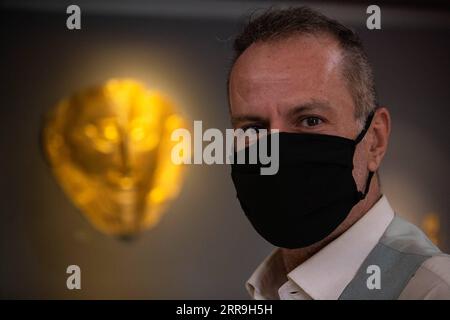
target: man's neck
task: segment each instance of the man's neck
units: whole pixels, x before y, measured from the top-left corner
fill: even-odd
[[[317,253],[335,239],[341,235],[339,234],[332,238],[328,237],[310,246],[304,248],[294,249],[289,249],[281,248],[283,261],[286,269],[286,273],[288,273]]]

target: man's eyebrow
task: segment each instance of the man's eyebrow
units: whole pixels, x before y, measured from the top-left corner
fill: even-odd
[[[301,113],[319,110],[324,111],[333,111],[334,113],[334,109],[331,106],[327,101],[323,101],[313,100],[314,101],[307,102],[296,106],[290,109],[287,113],[287,117],[294,117]]]
[[[295,106],[288,110],[286,114],[288,118],[294,117],[302,113],[307,112],[316,111],[314,110],[330,111],[334,112],[334,110],[331,106],[327,101],[314,100],[307,102]],[[258,122],[264,124],[269,123],[268,119],[255,114],[243,114],[231,116],[232,125],[235,125],[241,122]]]
[[[244,122],[252,122],[267,123],[267,119],[263,117],[256,115],[247,114],[249,115],[243,114],[241,114],[243,115],[239,115],[231,116],[231,119],[232,125],[236,125],[237,123]]]

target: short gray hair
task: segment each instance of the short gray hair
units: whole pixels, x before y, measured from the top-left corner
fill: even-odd
[[[359,120],[363,123],[370,113],[377,108],[377,101],[373,73],[366,54],[360,39],[356,33],[335,20],[329,18],[318,12],[305,6],[285,9],[269,9],[255,17],[251,16],[241,32],[234,40],[234,46],[235,56],[233,60],[233,64],[245,50],[254,43],[283,39],[299,34],[328,34],[335,38],[338,42],[343,51],[343,65],[342,72],[353,98],[355,105],[355,118]]]

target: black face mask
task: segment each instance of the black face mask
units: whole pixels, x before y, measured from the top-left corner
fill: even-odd
[[[232,164],[232,179],[242,208],[253,226],[259,234],[274,246],[293,249],[309,246],[323,239],[334,231],[344,220],[355,205],[365,197],[368,191],[373,172],[369,172],[364,192],[358,191],[352,174],[353,166],[353,159],[356,146],[363,138],[371,124],[373,113],[368,118],[364,128],[355,140],[336,136],[317,134],[306,134],[279,132],[279,168],[277,173],[273,175],[261,175],[260,169],[268,165],[256,164]],[[270,136],[266,136],[268,145],[270,150]],[[249,147],[238,152],[249,152]]]

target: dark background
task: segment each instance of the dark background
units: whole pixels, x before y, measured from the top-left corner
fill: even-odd
[[[203,120],[203,127],[229,128],[226,94],[226,79],[231,57],[231,41],[244,17],[255,9],[270,6],[272,2],[252,1],[79,1],[68,3],[61,1],[3,1],[1,17],[1,79],[0,148],[1,152],[0,255],[0,298],[135,298],[246,299],[244,282],[272,248],[252,228],[239,208],[227,165],[199,165],[190,167],[182,192],[158,225],[131,242],[122,242],[97,232],[70,202],[57,185],[43,158],[39,142],[43,115],[60,99],[78,90],[114,77],[133,77],[165,92],[194,120]],[[450,251],[449,154],[449,132],[450,10],[444,1],[414,1],[408,5],[401,1],[377,1],[382,10],[382,30],[370,31],[365,26],[367,2],[306,3],[358,30],[364,42],[375,72],[380,103],[391,108],[393,128],[389,150],[381,171],[383,189],[397,213],[420,226],[427,213],[436,213],[440,218],[439,245],[445,251]],[[66,287],[66,267],[71,264],[80,265],[82,272],[82,290],[69,291]],[[67,4],[78,4],[82,11],[82,29],[74,32],[66,29]],[[302,2],[287,2],[283,5],[298,5]]]

